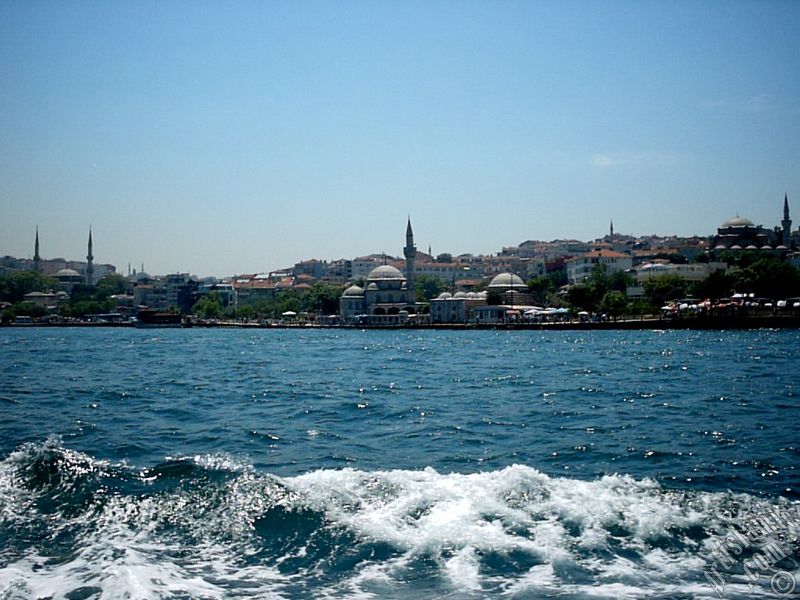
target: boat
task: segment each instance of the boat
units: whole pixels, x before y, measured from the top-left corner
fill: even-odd
[[[177,313],[159,311],[152,309],[140,309],[137,314],[136,327],[145,328],[178,328],[183,326],[182,316]]]

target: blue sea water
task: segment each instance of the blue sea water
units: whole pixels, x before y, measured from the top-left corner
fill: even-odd
[[[800,521],[799,416],[800,332],[572,331],[179,330],[4,328],[0,338],[0,599],[23,598],[622,598],[718,598],[788,597],[800,591]],[[780,516],[771,530],[725,560],[718,543],[769,512]],[[780,550],[759,563],[765,543]]]

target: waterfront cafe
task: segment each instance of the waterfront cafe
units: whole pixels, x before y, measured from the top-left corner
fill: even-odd
[[[537,307],[522,305],[483,305],[473,307],[472,312],[472,316],[475,323],[480,324],[500,324],[514,322],[523,322],[526,312]]]

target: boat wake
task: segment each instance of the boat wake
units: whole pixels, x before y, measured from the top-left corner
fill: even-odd
[[[719,598],[713,581],[723,580],[725,598],[775,597],[773,572],[800,579],[800,504],[781,498],[759,498],[744,494],[697,492],[665,489],[653,481],[613,474],[591,482],[546,475],[528,466],[515,465],[497,471],[469,474],[442,474],[431,469],[378,471],[320,470],[289,478],[260,473],[247,464],[224,455],[172,457],[148,469],[102,461],[65,447],[55,437],[38,444],[26,444],[0,462],[0,599],[178,598],[427,597],[479,598],[488,595],[513,598]],[[773,529],[766,538],[734,555],[726,567],[720,559],[719,542],[734,530],[744,530],[756,515],[777,512],[786,517],[785,527]],[[768,541],[784,553],[754,580],[743,566]],[[706,577],[716,559],[715,577]]]

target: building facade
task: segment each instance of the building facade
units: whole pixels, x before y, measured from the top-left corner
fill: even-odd
[[[580,283],[590,278],[595,267],[599,265],[605,266],[607,275],[617,272],[630,270],[633,264],[633,260],[631,256],[611,250],[596,250],[591,252],[575,257],[566,261],[566,267],[568,283],[573,284]]]

